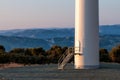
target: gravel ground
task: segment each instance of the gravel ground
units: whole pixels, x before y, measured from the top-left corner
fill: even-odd
[[[110,63],[101,63],[101,65],[100,69],[83,70],[76,70],[74,69],[72,64],[68,64],[64,70],[59,70],[58,71],[57,66],[56,64],[44,65],[27,66],[26,67],[12,68],[4,69],[0,70],[0,80],[120,80],[120,64]]]

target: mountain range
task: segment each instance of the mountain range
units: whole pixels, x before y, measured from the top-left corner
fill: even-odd
[[[5,47],[7,52],[8,51],[9,51],[14,48],[29,48],[38,47],[42,47],[46,50],[51,49],[49,48],[53,45],[58,45],[63,47],[66,46],[70,47],[74,46],[74,28],[66,28],[54,29],[50,28],[52,29],[23,29],[7,30],[0,30],[0,45],[6,46]],[[100,48],[105,48],[109,50],[113,47],[120,44],[120,25],[104,25],[99,27],[100,41]]]

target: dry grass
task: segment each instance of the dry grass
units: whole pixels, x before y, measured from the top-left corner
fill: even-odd
[[[23,64],[11,63],[7,64],[0,64],[0,69],[11,68],[20,67],[25,66]]]

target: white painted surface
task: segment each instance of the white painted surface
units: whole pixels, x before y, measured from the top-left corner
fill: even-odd
[[[94,68],[98,68],[99,66],[99,36],[98,32],[99,34],[99,29],[98,24],[99,26],[98,11],[98,0],[74,0],[76,1],[75,4],[76,4],[75,9],[75,55],[76,53],[75,58],[75,68],[78,69],[83,69]],[[77,48],[79,44],[78,45],[78,40],[80,43],[80,47],[79,47],[81,51],[80,52],[76,51],[76,47]]]

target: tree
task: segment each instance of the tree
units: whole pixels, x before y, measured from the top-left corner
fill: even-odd
[[[9,53],[18,54],[24,55],[25,51],[25,49],[23,48],[14,48],[14,49],[9,52]]]
[[[58,61],[58,60],[62,54],[62,48],[59,46],[55,46],[57,45],[53,46],[52,45],[51,49],[46,52],[48,56],[47,55],[48,63],[52,62],[50,63],[57,63]]]
[[[116,62],[120,63],[120,46],[116,46],[118,47],[111,48],[113,49],[111,50],[109,55],[112,62]]]
[[[4,64],[2,63],[8,63],[9,61],[8,56],[5,54],[1,54],[0,57],[0,63]]]
[[[63,53],[69,48],[67,47],[63,47],[62,49],[62,53]]]
[[[25,55],[33,56],[32,55],[31,49],[27,48],[25,51]]]
[[[99,54],[100,52],[100,61],[103,62],[109,62],[110,61],[109,57],[109,53],[108,53],[107,49],[100,49]]]
[[[5,52],[5,47],[2,45],[0,45],[0,54],[4,54]]]
[[[32,55],[37,56],[42,55],[46,55],[45,52],[46,51],[42,48],[33,48],[31,49]]]

